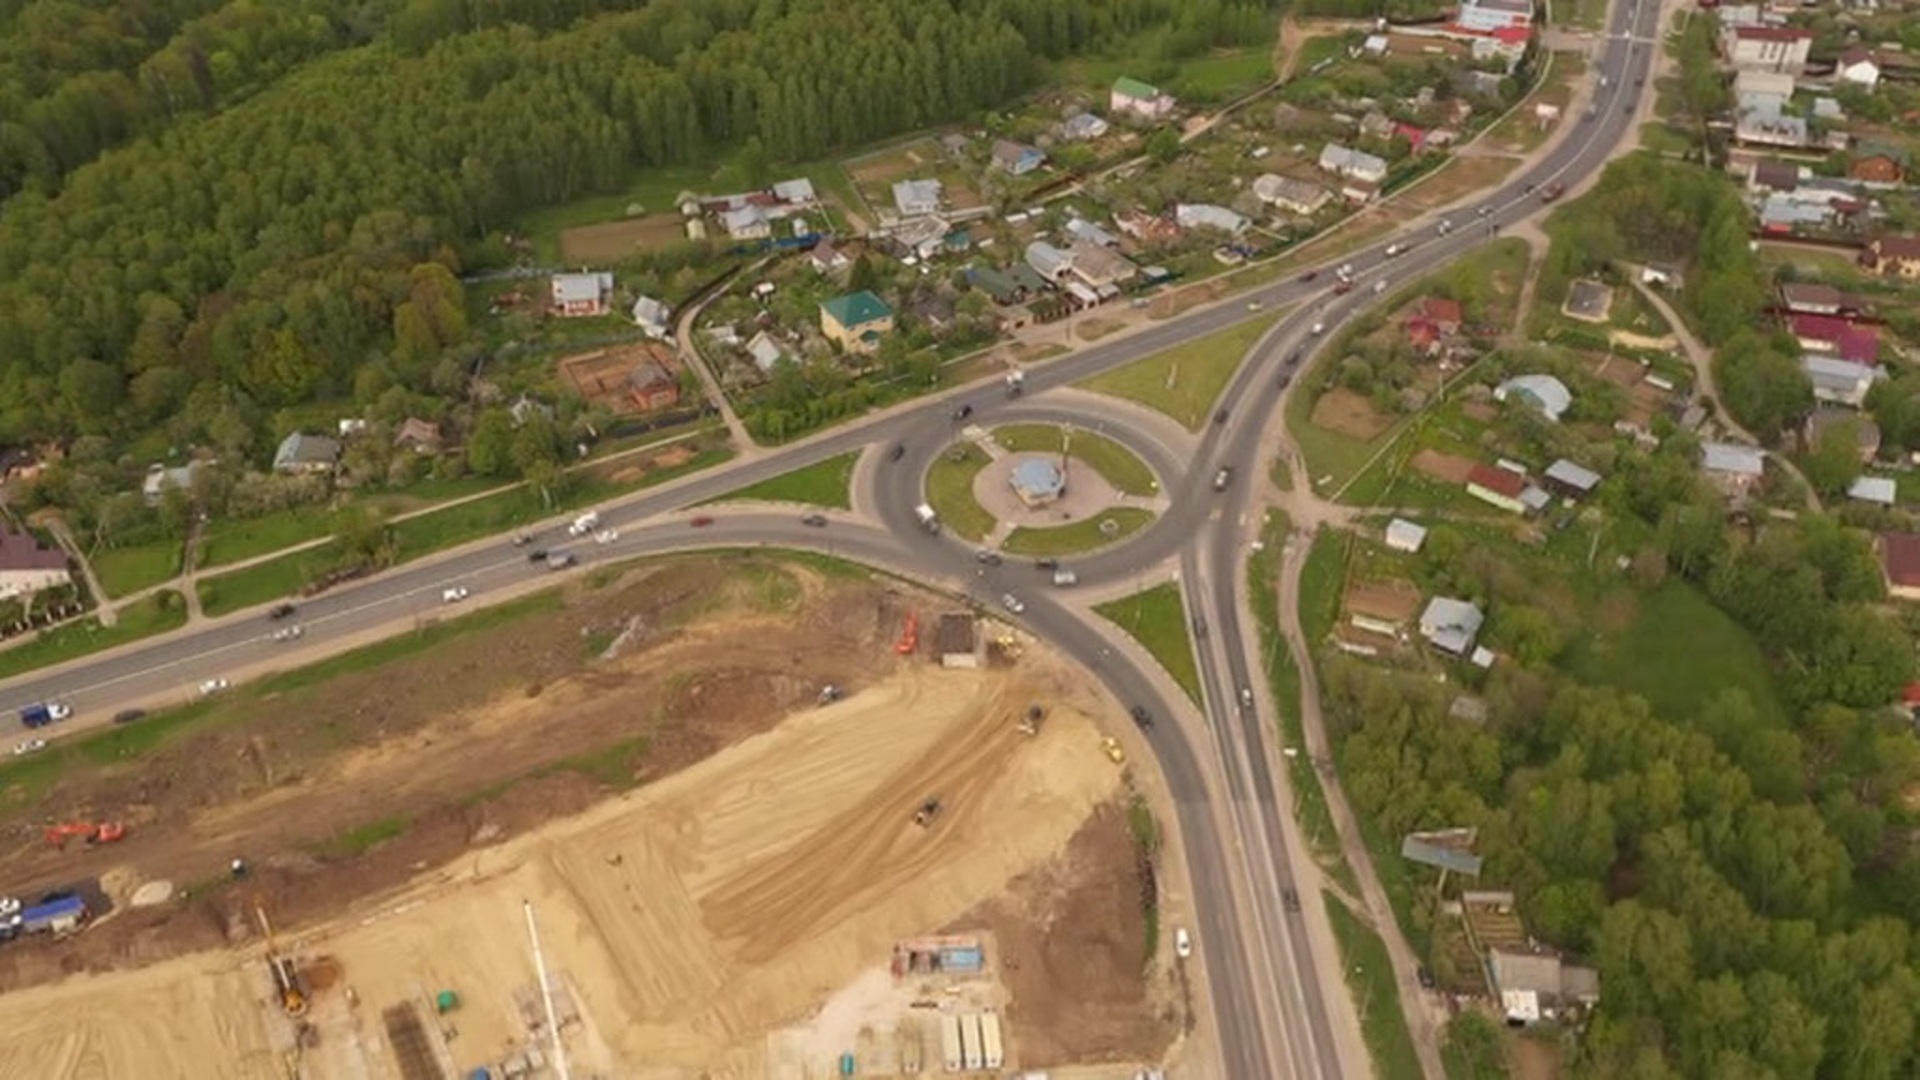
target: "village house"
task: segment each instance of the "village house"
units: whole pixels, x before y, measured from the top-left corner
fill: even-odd
[[[1781,304],[1789,313],[1833,316],[1859,314],[1865,307],[1860,299],[1833,286],[1819,283],[1789,282],[1781,285],[1779,291]]]
[[[1748,182],[1749,188],[1758,191],[1791,192],[1797,187],[1800,177],[1799,168],[1794,164],[1773,158],[1763,158],[1755,161],[1751,169]]]
[[[923,325],[936,331],[945,330],[952,325],[956,312],[956,304],[945,292],[926,290],[917,293],[910,297],[906,306],[907,312]]]
[[[1110,91],[1109,111],[1114,114],[1130,114],[1153,120],[1163,119],[1172,113],[1175,106],[1174,99],[1157,88],[1134,78],[1122,76],[1115,81]]]
[[[888,304],[872,292],[865,290],[831,299],[820,304],[821,331],[826,337],[850,353],[868,353],[877,349],[880,338],[894,329],[894,313]]]
[[[1594,969],[1565,964],[1559,955],[1544,949],[1519,950],[1494,948],[1488,951],[1488,970],[1504,1016],[1510,1025],[1528,1026],[1551,1014],[1555,1006],[1562,1010],[1572,1006],[1593,1006],[1599,1000],[1599,976]]]
[[[1445,597],[1433,597],[1419,617],[1420,635],[1435,648],[1454,657],[1466,657],[1473,649],[1474,643],[1485,619],[1484,613],[1475,605],[1466,601]]]
[[[990,156],[996,167],[1014,176],[1025,175],[1041,167],[1046,159],[1046,154],[1037,147],[1004,139],[994,141]]]
[[[721,224],[733,240],[750,240],[771,238],[772,232],[772,221],[760,206],[748,204],[723,211],[720,215]]]
[[[1105,120],[1093,114],[1085,112],[1078,112],[1067,118],[1061,126],[1061,136],[1068,141],[1089,141],[1101,138],[1108,132],[1109,126]]]
[[[1769,26],[1737,26],[1722,30],[1720,45],[1723,54],[1731,65],[1739,70],[1761,70],[1779,72],[1798,73],[1806,66],[1814,35],[1812,31],[1801,28]]]
[[[1920,600],[1920,534],[1889,532],[1880,534],[1876,539],[1876,548],[1890,595],[1898,599],[1913,601]]]
[[[1528,487],[1526,477],[1510,470],[1482,463],[1475,465],[1468,475],[1465,486],[1468,494],[1501,509],[1518,514],[1526,512],[1527,506],[1522,499]]]
[[[1898,235],[1883,235],[1872,240],[1862,252],[1860,259],[1863,266],[1882,277],[1920,278],[1920,238]]]
[[[938,179],[909,179],[896,182],[891,186],[895,204],[901,216],[910,217],[930,215],[939,211],[944,184]]]
[[[1848,164],[1848,178],[1873,188],[1889,188],[1901,186],[1906,181],[1908,157],[1903,150],[1886,142],[1875,140],[1864,140],[1855,149]]]
[[[1562,458],[1555,461],[1542,473],[1542,480],[1550,491],[1566,499],[1579,500],[1589,496],[1603,479],[1600,474],[1567,459]]]
[[[142,486],[142,492],[145,502],[150,506],[158,505],[167,490],[174,489],[188,493],[192,493],[195,478],[209,463],[199,459],[188,461],[185,465],[170,468],[156,463],[149,467]]]
[[[1261,175],[1254,180],[1252,190],[1257,198],[1280,211],[1299,216],[1312,216],[1325,207],[1332,199],[1332,192],[1319,185],[1269,173]]]
[[[638,411],[645,412],[672,408],[679,403],[681,396],[680,382],[670,365],[672,354],[658,345],[647,348],[626,378],[625,391],[629,400]]]
[[[608,313],[614,284],[614,275],[608,272],[584,272],[554,275],[550,284],[550,308],[555,315],[568,318],[601,316]]]
[[[850,260],[829,241],[822,240],[811,249],[808,255],[809,262],[815,271],[822,274],[829,274],[844,268],[850,264]]]
[[[1796,89],[1796,79],[1793,73],[1752,69],[1736,72],[1732,87],[1736,112],[1760,111],[1778,114],[1785,110]]]
[[[66,552],[44,546],[31,534],[15,531],[0,523],[0,599],[14,599],[70,584],[71,579]]]
[[[754,367],[765,376],[771,374],[775,366],[787,356],[785,349],[767,330],[761,330],[744,346],[744,350]]]
[[[1859,44],[1854,44],[1841,53],[1836,64],[1833,77],[1838,81],[1861,87],[1869,91],[1874,90],[1882,72],[1877,56],[1871,49]]]
[[[1416,315],[1432,324],[1441,334],[1450,336],[1460,332],[1464,323],[1464,312],[1462,306],[1458,301],[1442,297],[1430,296],[1423,298],[1416,307]]]
[[[1076,240],[1103,247],[1111,248],[1119,246],[1119,239],[1096,224],[1083,218],[1073,217],[1064,225],[1064,230]]]
[[[1180,226],[1167,218],[1149,214],[1137,209],[1128,209],[1116,213],[1114,217],[1116,227],[1127,236],[1144,243],[1159,243],[1177,239],[1181,231]]]
[[[277,448],[273,463],[273,471],[284,474],[320,474],[332,472],[340,457],[341,443],[334,438],[297,432],[287,435]]]
[[[1803,370],[1811,384],[1814,398],[1818,401],[1844,406],[1855,409],[1862,408],[1874,384],[1887,377],[1884,369],[1847,360],[1817,355],[1803,355],[1801,362]]]
[[[1074,241],[1069,251],[1071,273],[1092,288],[1101,289],[1120,284],[1135,277],[1139,269],[1119,251],[1084,240]]]
[[[1503,402],[1512,399],[1533,407],[1549,420],[1557,422],[1572,404],[1572,395],[1563,382],[1553,375],[1527,374],[1508,379],[1495,388],[1494,397]]]
[[[1872,324],[1857,323],[1844,316],[1807,313],[1790,313],[1787,318],[1787,328],[1804,350],[1833,354],[1856,363],[1872,364],[1878,361],[1879,339],[1877,330]]]
[[[1412,554],[1420,552],[1427,535],[1426,528],[1416,523],[1399,518],[1393,518],[1387,525],[1384,534],[1385,545],[1391,550]]]
[[[1329,143],[1324,147],[1317,164],[1322,170],[1342,177],[1376,185],[1384,181],[1388,171],[1387,163],[1379,157],[1335,143]]]
[[[635,300],[630,312],[633,322],[650,337],[662,340],[671,334],[671,309],[664,303],[651,297],[641,296]]]
[[[814,187],[809,179],[802,177],[774,183],[770,190],[774,197],[791,208],[801,209],[818,205],[818,198]]]
[[[438,454],[442,447],[442,433],[438,423],[415,417],[407,417],[400,426],[394,437],[394,443],[397,447],[408,448],[419,454],[429,455]]]
[[[1529,30],[1533,21],[1534,7],[1533,0],[1462,0],[1454,21],[1463,30],[1481,34],[1495,34],[1502,31]]]
[[[1830,433],[1844,425],[1850,426],[1863,464],[1871,461],[1877,456],[1882,440],[1882,434],[1877,424],[1866,414],[1847,409],[1822,406],[1814,409],[1802,426],[1801,435],[1805,448],[1811,452]]]
[[[1249,224],[1245,217],[1227,208],[1211,204],[1192,204],[1182,203],[1175,206],[1175,222],[1182,228],[1211,228],[1235,237],[1245,231]]]
[[[997,305],[1008,306],[1019,304],[1029,299],[1032,289],[1010,275],[992,267],[971,266],[967,268],[964,274],[967,286],[987,294]]]
[[[1057,248],[1044,241],[1033,241],[1026,248],[1024,254],[1025,264],[1048,283],[1059,284],[1073,267],[1074,255],[1069,251]]]
[[[1701,446],[1702,468],[1708,481],[1725,495],[1738,496],[1746,494],[1763,476],[1765,454],[1760,448],[1719,442],[1703,442]]]
[[[1856,477],[1846,493],[1848,498],[1889,508],[1895,506],[1898,500],[1898,486],[1896,480],[1890,477],[1864,476]]]

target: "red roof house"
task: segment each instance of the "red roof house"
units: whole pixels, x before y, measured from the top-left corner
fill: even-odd
[[[1454,300],[1432,296],[1421,299],[1418,309],[1419,316],[1431,322],[1443,333],[1449,334],[1458,332],[1463,324],[1464,316],[1462,305]]]
[[[1901,599],[1920,600],[1920,534],[1888,532],[1877,536],[1876,547],[1891,595]]]

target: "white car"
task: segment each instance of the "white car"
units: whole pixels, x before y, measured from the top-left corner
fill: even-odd
[[[70,718],[73,713],[71,706],[61,702],[48,702],[47,707],[49,716],[54,722],[64,721]]]
[[[598,544],[609,544],[619,539],[620,534],[617,529],[608,528],[600,531],[594,534],[594,541]]]
[[[201,695],[212,695],[228,689],[230,685],[229,681],[223,678],[212,678],[201,682],[198,686],[198,690]]]
[[[1315,336],[1321,336],[1325,331],[1325,326],[1324,322],[1314,322],[1310,329],[1310,333]]]
[[[442,596],[443,603],[456,603],[465,599],[470,595],[470,591],[465,586],[454,586],[443,589]]]
[[[296,624],[281,628],[272,635],[272,639],[277,642],[286,642],[298,639],[303,636],[304,630],[302,626]]]
[[[1452,231],[1453,225],[1450,219],[1442,219],[1438,224],[1438,234],[1444,236]]]
[[[1177,958],[1184,960],[1192,955],[1192,940],[1186,928],[1176,928],[1174,938],[1174,945]]]
[[[23,741],[14,746],[12,752],[16,756],[24,756],[44,749],[47,745],[46,740],[37,738]]]
[[[1024,611],[1024,603],[1017,597],[1010,593],[1004,595],[1001,599],[1003,605],[1010,613],[1019,614]]]
[[[1376,282],[1373,288],[1374,294],[1379,294],[1384,292],[1388,286],[1388,282],[1384,279]]]

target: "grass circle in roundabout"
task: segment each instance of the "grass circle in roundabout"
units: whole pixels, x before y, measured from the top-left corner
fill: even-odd
[[[926,478],[925,498],[949,532],[974,544],[997,538],[996,546],[1007,554],[1043,557],[1083,553],[1115,544],[1140,531],[1157,517],[1161,481],[1139,456],[1116,441],[1098,433],[1049,424],[1027,423],[997,426],[980,443],[966,438],[950,445],[933,461]]]

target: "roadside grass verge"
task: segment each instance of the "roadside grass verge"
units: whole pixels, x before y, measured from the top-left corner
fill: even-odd
[[[716,503],[751,501],[793,503],[836,509],[851,509],[850,486],[852,473],[859,456],[857,452],[849,452],[745,487],[708,501],[704,506]]]
[[[956,443],[942,453],[929,469],[926,481],[926,498],[945,528],[966,540],[978,542],[986,537],[997,524],[996,519],[983,508],[973,494],[974,478],[991,462],[986,452],[970,442]]]
[[[1335,894],[1323,891],[1328,915],[1342,957],[1344,974],[1361,1020],[1363,1033],[1378,1076],[1384,1080],[1422,1080],[1423,1074],[1399,998],[1385,944],[1377,932],[1355,916]]]
[[[1144,867],[1155,868],[1162,844],[1159,824],[1149,804],[1142,795],[1135,793],[1130,796],[1127,806],[1128,825]],[[1155,959],[1160,928],[1160,912],[1158,902],[1158,884],[1156,880],[1151,888],[1143,891],[1141,900],[1144,919],[1144,959],[1149,966]]]
[[[1447,1080],[1506,1080],[1510,1075],[1503,1031],[1491,1018],[1480,1012],[1469,1009],[1461,1012],[1448,1022],[1444,1030],[1441,1053]]]
[[[621,484],[592,469],[571,476],[559,497],[549,505],[527,487],[519,487],[411,517],[390,525],[397,556],[390,566],[536,522],[623,493],[663,483],[731,459],[732,450],[715,448],[701,451],[680,465],[647,471],[638,483]],[[331,542],[200,580],[196,584],[204,612],[214,617],[297,594],[304,585],[341,564],[342,548]]]
[[[209,525],[200,547],[198,565],[203,568],[222,566],[283,550],[295,545],[331,535],[338,521],[336,511],[320,507],[298,507],[251,518],[217,519]]]
[[[176,629],[185,624],[187,615],[183,597],[174,590],[164,589],[120,608],[116,625],[104,628],[95,616],[43,630],[34,638],[0,651],[0,678],[6,678]]]
[[[1344,857],[1319,774],[1304,751],[1305,741],[1300,706],[1303,690],[1302,677],[1281,631],[1278,567],[1291,526],[1286,514],[1271,510],[1262,530],[1262,550],[1250,556],[1248,568],[1249,601],[1255,617],[1263,660],[1262,665],[1277,707],[1276,725],[1280,732],[1282,746],[1298,752],[1284,756],[1297,820],[1311,847],[1316,860],[1341,885],[1357,896],[1360,890],[1356,876]]]
[[[1075,523],[1058,527],[1019,527],[1009,533],[1000,548],[1009,554],[1046,556],[1084,553],[1119,542],[1143,528],[1156,517],[1151,511],[1132,507],[1114,507]],[[1103,530],[1103,525],[1112,522],[1111,532]]]
[[[170,580],[181,573],[183,544],[177,538],[149,543],[102,550],[90,556],[88,560],[108,598],[118,598]]]
[[[417,630],[384,639],[293,670],[272,675],[244,689],[254,698],[264,699],[313,687],[343,675],[372,670],[412,656],[448,640],[507,624],[534,614],[555,611],[564,606],[560,589],[549,589],[450,618],[433,619]]]
[[[1189,634],[1181,591],[1178,583],[1166,582],[1130,596],[1095,606],[1096,612],[1125,631],[1153,655],[1187,694],[1197,707],[1202,705],[1202,696],[1193,645]]]
[[[994,440],[1008,451],[1018,453],[1060,453],[1065,439],[1070,457],[1090,467],[1117,490],[1128,495],[1150,498],[1160,492],[1159,482],[1150,467],[1134,453],[1116,441],[1096,433],[1075,429],[1069,439],[1063,427],[1043,424],[1017,424],[995,428],[992,433]]]
[[[1276,315],[1265,315],[1080,382],[1082,388],[1130,400],[1168,415],[1194,432],[1200,429],[1211,414],[1220,395],[1252,346],[1275,323]]]
[[[1346,571],[1347,546],[1345,536],[1324,529],[1316,533],[1302,569],[1298,601],[1303,634],[1310,648],[1316,647],[1329,636],[1337,623]]]

